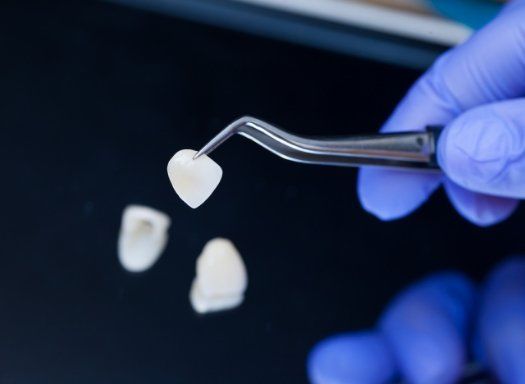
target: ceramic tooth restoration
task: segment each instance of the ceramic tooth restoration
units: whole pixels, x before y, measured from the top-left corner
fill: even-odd
[[[196,263],[196,276],[193,282],[190,293],[190,301],[195,311],[199,313],[204,313],[225,310],[233,308],[241,304],[243,300],[248,281],[246,268],[240,254],[231,241],[223,238],[216,238],[209,241],[205,246]]]
[[[220,166],[207,156],[203,155],[194,160],[196,151],[188,149],[184,149],[176,153],[169,162],[167,168],[168,176],[175,191],[182,200],[192,208],[197,208],[209,198],[219,183],[222,177],[222,170]]]
[[[159,211],[145,206],[133,205],[128,205],[123,212],[121,227],[118,242],[118,257],[121,264],[125,269],[131,272],[142,272],[150,268],[160,257],[166,246],[168,238],[167,231],[170,225],[171,220],[167,215]]]

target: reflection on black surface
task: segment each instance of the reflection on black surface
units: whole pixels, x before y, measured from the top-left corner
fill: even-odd
[[[299,165],[280,160],[249,142],[235,138],[213,155],[226,174],[212,198],[196,211],[184,206],[172,191],[164,166],[177,149],[199,147],[226,123],[243,114],[255,115],[304,134],[335,134],[375,131],[416,76],[415,72],[255,38],[99,3],[80,6],[57,5],[53,10],[4,5],[0,13],[2,157],[4,176],[3,197],[3,263],[0,273],[0,376],[4,382],[100,383],[292,383],[305,381],[304,359],[313,342],[330,333],[370,326],[387,300],[408,282],[438,268],[459,268],[479,278],[494,262],[521,246],[517,223],[524,221],[523,210],[503,225],[481,230],[458,218],[441,193],[411,218],[393,223],[380,223],[358,207],[354,170]],[[244,305],[235,311],[204,317],[194,315],[187,299],[196,257],[206,241],[215,236],[227,236],[235,242],[246,261],[250,282]],[[129,203],[148,204],[168,213],[173,221],[168,249],[153,269],[142,275],[131,275],[120,269],[115,252],[121,211]]]

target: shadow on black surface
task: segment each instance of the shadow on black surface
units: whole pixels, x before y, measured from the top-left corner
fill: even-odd
[[[419,73],[402,69],[265,40],[100,3],[78,6],[62,4],[52,9],[3,5],[0,14],[1,77],[2,157],[4,165],[3,266],[0,270],[0,357],[2,382],[97,383],[288,383],[305,381],[304,359],[313,342],[330,333],[370,326],[388,299],[408,282],[438,268],[458,268],[478,278],[496,261],[522,245],[518,223],[524,220],[523,209],[504,225],[481,230],[459,219],[441,193],[412,217],[395,223],[382,223],[363,212],[356,199],[354,170],[303,166],[283,161],[242,139],[233,139],[213,155],[226,172],[218,190],[204,206],[194,211],[183,205],[173,193],[164,169],[168,160],[177,149],[199,147],[226,123],[243,114],[255,115],[298,132],[335,134],[375,131]],[[246,301],[238,310],[208,317],[194,315],[187,298],[196,258],[207,239],[219,235],[232,238],[244,256],[250,277]],[[129,203],[147,204],[166,212],[174,219],[168,249],[153,269],[142,275],[127,275],[117,263],[116,242],[122,209]]]

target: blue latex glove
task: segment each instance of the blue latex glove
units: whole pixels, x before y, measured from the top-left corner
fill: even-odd
[[[400,218],[416,210],[442,183],[452,204],[465,218],[478,225],[485,226],[500,222],[512,214],[518,204],[518,199],[525,198],[525,8],[525,0],[513,0],[498,17],[466,42],[444,54],[422,78],[418,80],[383,127],[382,132],[420,130],[429,125],[442,125],[446,127],[438,144],[438,161],[446,176],[380,169],[361,169],[358,179],[358,195],[363,206],[366,210],[384,220]]]
[[[390,382],[393,377],[400,376],[409,383],[422,384],[453,384],[460,378],[469,355],[470,336],[475,334],[474,351],[478,358],[502,383],[517,384],[525,383],[525,258],[513,258],[499,266],[490,274],[480,293],[468,278],[457,273],[440,273],[415,284],[394,299],[382,316],[375,330],[332,337],[318,344],[312,351],[308,360],[308,373],[312,384],[377,384]]]

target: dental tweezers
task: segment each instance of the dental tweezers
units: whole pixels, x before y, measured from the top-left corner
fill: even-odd
[[[438,138],[442,129],[438,127],[429,127],[423,131],[348,136],[331,138],[326,137],[310,138],[290,133],[264,121],[248,116],[244,116],[234,121],[221,131],[194,155],[194,160],[203,155],[208,155],[233,135],[238,134],[247,138],[284,159],[301,163],[340,166],[377,166],[412,169],[431,170],[439,170],[436,159],[436,147]]]
[[[436,159],[436,147],[442,127],[428,127],[423,131],[348,136],[336,138],[308,138],[292,134],[256,118],[245,116],[234,121],[221,131],[194,155],[194,159],[209,154],[231,137],[236,134],[246,137],[282,158],[301,163],[341,166],[379,166],[412,169],[431,170],[435,171],[439,170]],[[494,382],[479,364],[473,363],[465,366],[460,384],[490,384]],[[403,380],[397,384],[406,384]]]

